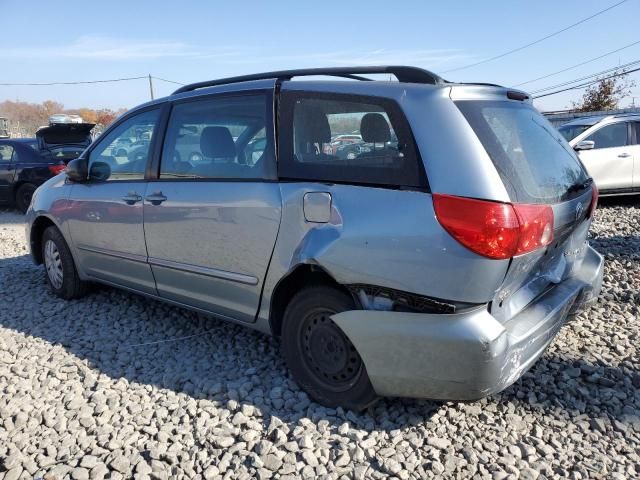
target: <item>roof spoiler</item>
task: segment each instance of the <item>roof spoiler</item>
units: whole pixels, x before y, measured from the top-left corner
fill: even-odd
[[[427,70],[415,67],[405,66],[359,66],[357,67],[334,67],[276,71],[232,77],[189,84],[182,87],[173,92],[174,95],[202,88],[243,82],[268,79],[289,80],[294,77],[311,76],[332,76],[364,81],[370,81],[371,79],[361,76],[365,74],[393,74],[400,83],[416,83],[436,85],[449,83],[436,74]]]

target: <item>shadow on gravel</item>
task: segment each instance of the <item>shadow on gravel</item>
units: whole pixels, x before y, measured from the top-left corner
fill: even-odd
[[[352,426],[368,430],[391,430],[425,423],[438,409],[440,404],[424,400],[406,400],[384,399],[362,413],[325,408],[309,399],[289,377],[280,353],[279,341],[261,333],[147,298],[105,286],[95,286],[90,294],[79,300],[63,301],[49,293],[41,266],[33,265],[28,254],[17,257],[0,259],[0,287],[4,293],[0,297],[0,326],[46,342],[41,355],[54,355],[53,350],[60,348],[86,362],[82,362],[94,371],[83,367],[79,378],[88,394],[107,379],[154,386],[198,399],[209,399],[224,405],[231,401],[251,405],[260,409],[267,424],[271,414],[293,427],[303,416],[315,422],[326,420],[334,429],[348,420]],[[34,347],[32,338],[28,346]]]
[[[2,217],[0,221],[0,225],[9,225],[24,224],[26,216],[17,210],[5,208],[0,208],[0,213]]]
[[[89,392],[107,377],[114,380],[155,386],[198,399],[211,399],[223,405],[233,401],[258,407],[267,421],[270,414],[293,426],[304,416],[315,422],[324,420],[335,428],[346,421],[363,430],[390,430],[424,424],[430,426],[430,418],[439,411],[442,404],[422,400],[384,399],[362,414],[329,409],[309,401],[304,393],[289,378],[280,354],[277,340],[240,326],[233,325],[115,289],[99,287],[84,299],[66,302],[52,296],[47,289],[42,268],[34,266],[27,255],[0,260],[0,286],[4,292],[0,299],[0,326],[46,341],[50,350],[59,347],[87,362],[98,374],[87,368],[81,368],[79,380]],[[581,360],[544,356],[521,380],[501,394],[470,404],[462,404],[454,411],[448,409],[447,415],[464,415],[465,411],[478,413],[501,404],[525,404],[534,409],[564,409],[572,416],[583,414],[592,419],[602,418],[621,419],[630,412],[623,410],[623,400],[633,395],[633,381],[639,380],[630,360],[622,366],[598,365]]]
[[[617,256],[621,255],[635,257],[639,257],[640,247],[640,235],[617,235],[607,236],[593,233],[589,239],[590,244],[596,248],[598,252],[604,255],[612,255]]]
[[[622,195],[620,196],[603,196],[599,197],[598,202],[598,208],[603,208],[621,206],[640,206],[640,195]]]
[[[639,422],[638,412],[630,407],[640,385],[640,373],[630,355],[617,366],[608,365],[598,362],[590,362],[583,359],[569,358],[546,354],[534,364],[532,368],[515,384],[500,394],[494,396],[495,400],[524,403],[530,410],[552,410],[561,409],[572,417],[583,416],[584,420],[609,419],[620,431],[625,429],[624,423],[630,421]]]

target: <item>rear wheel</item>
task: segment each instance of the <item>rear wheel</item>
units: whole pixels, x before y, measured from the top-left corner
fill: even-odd
[[[355,309],[353,299],[345,293],[330,287],[319,286],[305,289],[296,294],[287,307],[284,316],[282,330],[283,353],[288,367],[294,379],[313,399],[326,406],[333,407],[340,406],[355,410],[362,410],[374,402],[377,397],[369,380],[364,363],[350,340],[330,318],[332,314]]]
[[[88,284],[80,279],[69,249],[61,233],[55,226],[51,226],[44,231],[42,241],[42,256],[45,268],[45,276],[50,288],[55,295],[65,299],[71,299],[83,296],[88,290]]]
[[[35,185],[29,183],[25,183],[20,186],[16,191],[15,200],[15,204],[18,210],[24,213],[26,212],[31,202],[32,197],[36,189]]]

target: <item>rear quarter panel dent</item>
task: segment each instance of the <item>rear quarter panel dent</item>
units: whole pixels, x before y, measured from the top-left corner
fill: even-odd
[[[281,185],[283,204],[282,227],[275,246],[274,255],[266,280],[260,318],[268,318],[269,301],[276,284],[299,264],[318,264],[340,284],[367,283],[448,300],[475,303],[485,303],[491,299],[502,282],[509,262],[489,260],[474,254],[459,244],[439,225],[434,214],[430,195],[422,192],[342,185],[325,185],[306,183],[287,183]],[[331,221],[325,225],[305,221],[302,207],[304,194],[311,191],[328,191],[332,196],[332,208]]]

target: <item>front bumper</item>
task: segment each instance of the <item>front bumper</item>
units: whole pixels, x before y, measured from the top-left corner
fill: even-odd
[[[602,285],[603,257],[589,246],[582,265],[575,275],[544,293],[517,315],[503,323],[498,322],[489,312],[486,306],[456,314],[430,314],[361,310],[343,312],[332,317],[336,324],[344,331],[361,355],[374,389],[379,395],[426,398],[444,400],[475,400],[503,390],[521,377],[543,353],[569,315],[597,300]]]

